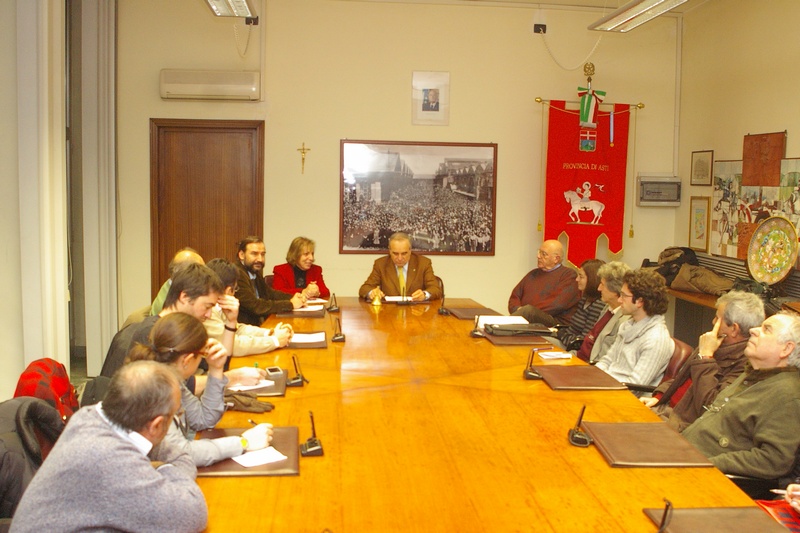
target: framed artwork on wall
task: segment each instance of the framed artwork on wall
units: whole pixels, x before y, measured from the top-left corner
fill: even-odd
[[[691,169],[691,185],[704,185],[708,186],[712,185],[713,169],[713,150],[709,150],[705,151],[696,151],[692,152]]]
[[[710,207],[710,197],[692,196],[690,202],[689,239],[688,246],[694,250],[699,251],[707,252],[709,243]]]
[[[495,255],[495,228],[497,144],[342,140],[340,167],[340,253],[385,253],[392,232],[405,232],[410,236],[413,248],[425,254],[460,255]]]
[[[412,123],[416,125],[438,125],[447,126],[449,122],[449,93],[450,77],[449,72],[438,72],[414,71],[412,77]]]

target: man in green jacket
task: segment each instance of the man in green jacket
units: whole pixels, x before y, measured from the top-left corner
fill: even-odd
[[[800,316],[780,313],[765,320],[761,326],[753,329],[744,353],[748,360],[745,372],[729,386],[721,391],[706,412],[683,432],[684,436],[703,453],[724,473],[767,479],[781,478],[791,472],[800,443],[800,373]]]

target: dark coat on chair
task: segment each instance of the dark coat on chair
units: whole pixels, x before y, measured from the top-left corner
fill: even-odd
[[[25,490],[64,428],[64,423],[58,411],[42,399],[31,397],[19,397],[0,403],[0,518],[11,518]]]
[[[442,298],[442,292],[434,274],[431,261],[427,257],[412,253],[409,260],[406,284],[406,295],[412,295],[417,289],[429,292],[431,301]],[[399,280],[396,267],[388,255],[375,260],[372,272],[359,290],[359,298],[366,298],[371,290],[378,287],[388,296],[400,296]]]

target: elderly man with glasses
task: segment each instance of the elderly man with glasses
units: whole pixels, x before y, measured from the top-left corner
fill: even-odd
[[[787,478],[793,468],[800,443],[800,385],[800,319],[795,315],[780,313],[765,320],[761,326],[752,329],[744,353],[748,361],[744,373],[717,395],[713,403],[707,407],[704,414],[682,432],[683,436],[708,458],[722,473],[749,476],[764,479]]]
[[[564,252],[561,243],[556,240],[545,240],[538,251],[537,268],[525,275],[512,291],[508,305],[508,313],[525,317],[530,323],[540,323],[549,327],[560,323],[568,324],[578,305],[580,295],[576,281],[577,274],[575,270],[562,264]]]
[[[638,270],[625,273],[619,298],[621,313],[630,316],[630,320],[621,325],[614,343],[605,355],[599,359],[596,366],[621,382],[656,386],[660,382],[674,349],[674,343],[666,326],[664,315],[668,308],[668,297],[664,278],[658,273],[647,270]]]

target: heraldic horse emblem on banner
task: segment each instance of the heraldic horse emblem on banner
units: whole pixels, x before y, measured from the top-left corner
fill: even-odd
[[[571,209],[569,213],[570,220],[575,223],[582,223],[579,214],[582,211],[592,211],[593,215],[593,220],[587,224],[599,225],[602,214],[605,208],[605,204],[599,201],[590,199],[591,195],[591,183],[586,181],[583,185],[582,198],[578,191],[568,190],[564,192],[564,196],[567,203],[571,204]]]

